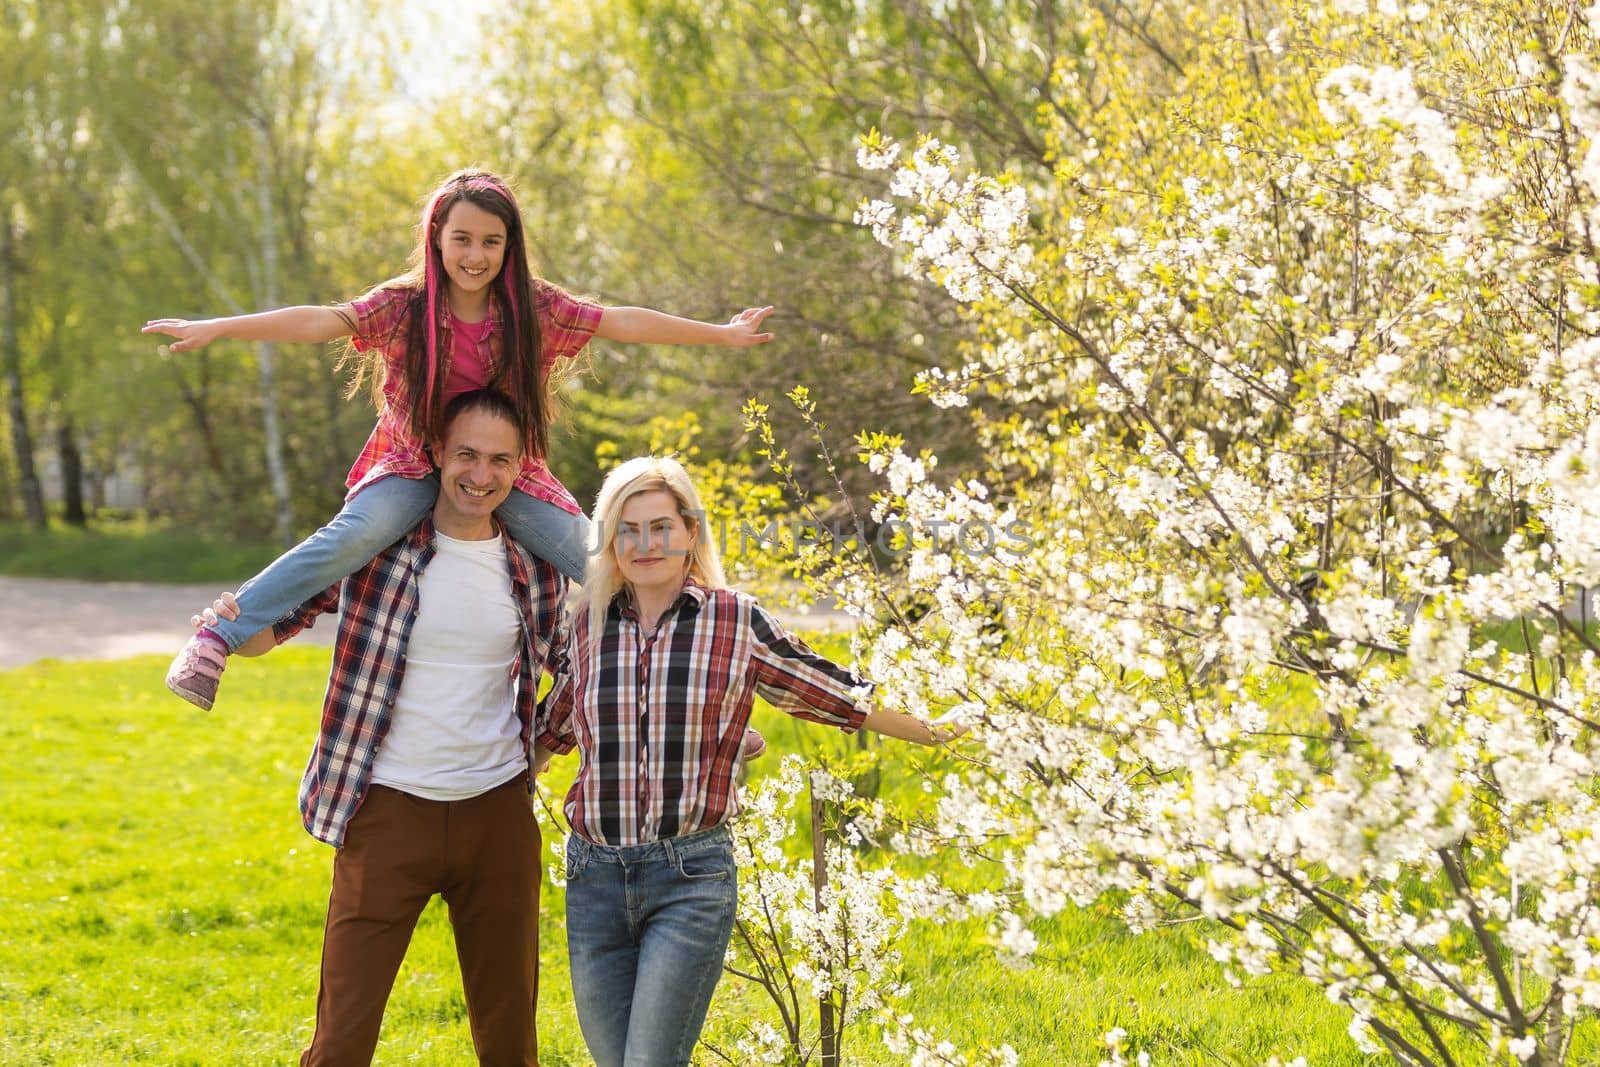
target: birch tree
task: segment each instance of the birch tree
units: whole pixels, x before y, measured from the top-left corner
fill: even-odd
[[[195,314],[203,302],[222,314],[241,314],[277,305],[283,300],[282,249],[298,249],[301,269],[312,243],[303,231],[314,171],[315,137],[328,90],[313,31],[296,12],[276,3],[243,1],[222,7],[166,0],[124,13],[99,58],[104,69],[123,71],[115,98],[102,97],[96,110],[102,121],[97,131],[120,161],[130,189],[184,260]],[[294,516],[279,404],[277,345],[256,345],[258,399],[276,537],[286,547],[294,538]],[[214,435],[203,398],[189,405],[204,437]]]

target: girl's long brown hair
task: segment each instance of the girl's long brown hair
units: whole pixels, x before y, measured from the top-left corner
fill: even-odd
[[[441,438],[446,372],[443,361],[442,323],[445,277],[438,233],[455,204],[466,201],[499,218],[506,230],[505,254],[500,271],[490,284],[502,315],[501,355],[488,387],[506,393],[520,409],[527,432],[526,445],[529,456],[546,456],[551,402],[544,365],[538,309],[548,298],[549,283],[536,279],[530,267],[521,215],[514,194],[502,179],[483,169],[464,169],[449,176],[428,197],[418,229],[418,239],[405,273],[378,286],[372,292],[395,290],[406,293],[406,306],[391,336],[370,347],[364,356],[345,355],[358,366],[350,392],[357,392],[366,374],[371,373],[374,400],[382,405],[385,377],[393,365],[400,375],[399,392],[409,405],[412,431],[425,443]],[[404,345],[398,365],[388,364],[385,353],[403,332]]]

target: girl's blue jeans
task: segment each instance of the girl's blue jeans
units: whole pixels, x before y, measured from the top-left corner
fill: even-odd
[[[571,980],[580,1029],[596,1067],[664,1067],[689,1064],[718,981],[735,920],[737,876],[729,830],[724,826],[692,834],[633,846],[599,846],[572,834],[568,840],[566,906]]]
[[[306,601],[356,571],[416,526],[435,504],[439,485],[437,474],[419,480],[389,475],[365,487],[346,503],[336,517],[238,589],[239,619],[222,620],[210,628],[233,650],[250,637],[285,617]],[[582,515],[569,513],[554,505],[514,490],[495,513],[510,535],[529,551],[555,565],[566,577],[581,583],[587,556],[588,520]]]

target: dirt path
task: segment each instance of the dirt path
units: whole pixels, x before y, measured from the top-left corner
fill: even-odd
[[[144,654],[174,655],[189,634],[188,616],[215,598],[221,586],[120,582],[107,583],[0,576],[0,670],[21,666],[43,658],[78,659],[115,659]],[[808,614],[778,611],[784,624],[810,630],[846,628],[850,620],[836,611],[820,609]],[[296,638],[296,642],[330,646],[336,628],[318,626]]]
[[[174,654],[189,634],[188,616],[214,599],[221,587],[133,582],[91,582],[51,579],[0,577],[0,669],[21,666],[42,658],[81,659],[113,659],[144,654]],[[315,627],[301,639],[324,645],[331,644],[332,628]]]

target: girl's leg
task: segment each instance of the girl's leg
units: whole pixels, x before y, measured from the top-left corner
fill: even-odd
[[[721,829],[664,841],[666,856],[646,862],[636,877],[644,920],[627,1034],[625,1067],[662,1067],[689,1064],[721,973],[735,918],[737,897],[736,869],[728,830]]]
[[[530,496],[518,490],[514,490],[495,513],[513,538],[530,552],[550,563],[572,581],[582,584],[588,556],[589,521],[584,515],[569,513],[556,505]]]
[[[354,572],[419,522],[437,497],[438,479],[433,476],[425,479],[385,478],[361,490],[332,521],[245,584],[237,594],[241,617],[198,631],[177,654],[166,674],[166,686],[181,698],[207,711],[212,707],[228,654],[251,636],[282,619],[307,600]]]
[[[439,489],[436,475],[421,479],[386,477],[358,492],[330,522],[283,555],[238,589],[239,619],[221,622],[210,628],[225,641],[230,651],[254,634],[286,617],[304,602],[354,572],[420,522],[435,502]]]
[[[622,1067],[628,1037],[632,995],[639,952],[628,910],[628,873],[615,849],[599,848],[573,834],[567,846],[566,914],[571,985],[581,1033],[596,1067]]]

